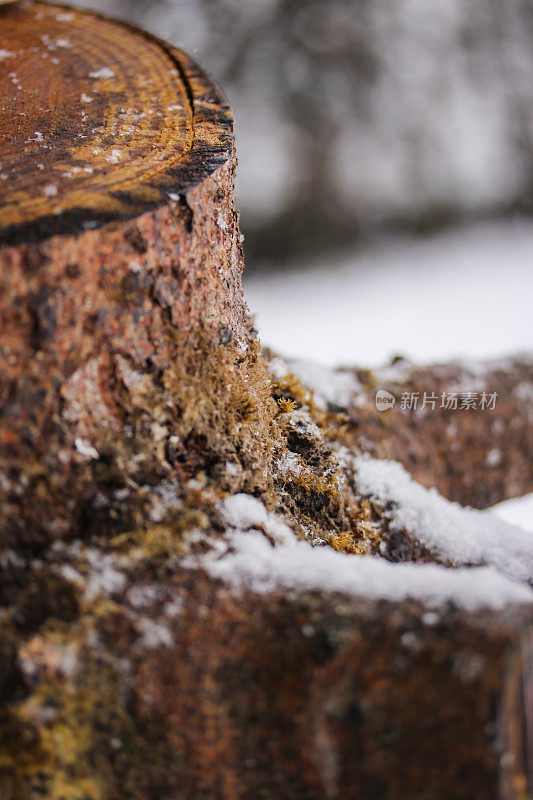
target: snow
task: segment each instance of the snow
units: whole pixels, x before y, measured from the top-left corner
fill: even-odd
[[[295,410],[284,415],[285,424],[300,435],[309,439],[314,439],[318,442],[323,440],[323,433],[305,410]]]
[[[134,609],[139,610],[144,610],[151,607],[159,598],[161,593],[161,590],[159,586],[155,584],[150,585],[134,586],[127,591],[127,599]]]
[[[277,466],[281,474],[285,476],[286,475],[298,476],[302,474],[302,471],[306,471],[298,455],[287,451],[277,462]]]
[[[525,496],[505,501],[492,507],[491,511],[498,515],[500,518],[513,525],[517,525],[533,534],[533,493]]]
[[[226,522],[233,527],[238,528],[248,528],[251,526],[263,525],[267,523],[268,518],[268,514],[266,509],[260,501],[250,495],[242,494],[238,494],[230,497],[223,503],[223,512]]]
[[[45,186],[43,190],[43,194],[47,197],[51,198],[57,196],[58,192],[58,188],[57,185],[53,184],[49,184]]]
[[[533,601],[533,593],[530,587],[501,574],[494,566],[475,566],[453,569],[433,564],[391,563],[379,557],[354,555],[338,552],[326,547],[313,547],[309,542],[299,540],[280,517],[268,512],[260,501],[248,495],[240,494],[227,498],[220,506],[228,526],[223,540],[210,540],[199,532],[198,537],[211,543],[211,550],[203,555],[186,557],[181,566],[204,569],[214,578],[222,580],[236,593],[246,590],[264,594],[278,590],[341,592],[351,596],[364,596],[370,599],[397,601],[411,599],[437,606],[451,602],[470,610],[481,608],[500,609],[511,603],[529,603]],[[503,557],[504,542],[500,542],[502,556],[497,563],[505,571],[513,558],[513,542],[507,559]],[[486,524],[490,535],[492,514],[485,512]],[[502,529],[514,536],[512,527],[501,523]],[[469,518],[476,536],[475,515]]]
[[[82,439],[83,438],[77,437],[74,442],[77,452],[84,457],[88,459],[98,459],[99,457],[98,451],[91,445]]]
[[[217,226],[223,230],[227,230],[228,226],[227,220],[226,219],[222,213],[221,212],[218,214],[217,221]]]
[[[147,495],[150,499],[150,507],[148,511],[148,515],[151,522],[156,523],[160,523],[172,512],[176,512],[182,508],[183,502],[180,495],[181,489],[180,485],[176,482],[163,480],[157,486],[149,487],[145,487],[147,491]]]
[[[107,67],[103,67],[97,71],[92,72],[88,75],[92,78],[97,79],[108,79],[112,78],[116,75],[113,70]]]
[[[87,562],[90,570],[88,579],[84,594],[84,599],[88,602],[90,602],[100,595],[112,595],[122,592],[126,586],[126,578],[124,574],[117,569],[117,560],[112,556],[93,548],[89,548],[86,553]]]
[[[136,643],[135,648],[137,651],[146,649],[147,650],[156,649],[160,647],[170,647],[173,643],[172,633],[168,627],[147,617],[142,617],[136,620],[135,626],[141,638]]]
[[[492,448],[487,454],[486,459],[487,466],[494,467],[498,466],[501,462],[502,458],[502,454],[499,448]]]
[[[15,551],[7,549],[3,549],[0,553],[0,567],[5,570],[11,568],[24,568],[26,564],[25,560],[18,555]]]
[[[171,619],[174,619],[180,615],[183,611],[184,607],[184,602],[182,598],[178,596],[175,596],[169,601],[164,605],[163,611],[165,616]]]
[[[19,660],[20,666],[27,679],[33,683],[38,682],[38,677],[44,666],[50,672],[60,674],[65,678],[73,679],[76,675],[80,664],[78,656],[78,643],[63,645],[40,634],[38,634],[21,647],[19,653]],[[53,717],[54,712],[49,708],[44,714],[44,719],[49,712]]]
[[[282,519],[266,510],[261,501],[249,495],[241,493],[228,497],[221,505],[221,512],[229,528],[238,532],[242,532],[251,530],[258,531],[262,530],[277,542],[292,543],[293,535],[290,529]]]
[[[442,558],[456,565],[485,564],[494,568],[504,575],[515,580],[528,581],[533,579],[533,534],[505,521],[492,512],[465,508],[444,498],[434,489],[427,489],[414,481],[401,465],[392,461],[374,459],[367,456],[349,457],[355,472],[354,480],[358,491],[385,505],[393,503],[393,509],[390,513],[393,529],[402,529]]]
[[[274,378],[280,379],[291,373],[300,378],[303,384],[313,392],[314,400],[317,405],[324,407],[329,403],[344,406],[353,405],[358,393],[362,392],[361,385],[353,373],[346,371],[335,371],[316,362],[302,359],[293,359],[285,360],[277,356],[270,362],[269,367]]]
[[[436,565],[420,564],[392,564],[378,557],[349,555],[326,548],[314,548],[309,543],[297,540],[294,535],[284,544],[274,547],[263,537],[256,532],[233,531],[226,535],[228,549],[222,554],[216,550],[198,558],[191,566],[203,567],[213,578],[221,579],[237,592],[246,589],[259,593],[273,592],[280,589],[302,591],[341,592],[351,596],[364,596],[370,599],[397,601],[410,599],[422,601],[430,605],[440,605],[451,602],[470,610],[481,608],[501,609],[508,603],[530,603],[533,599],[533,591],[528,587],[509,580],[490,567],[450,569]]]
[[[508,220],[465,227],[423,238],[389,238],[334,259],[318,260],[307,265],[284,265],[282,270],[268,270],[244,276],[247,299],[264,344],[292,358],[316,361],[329,366],[340,363],[374,367],[399,353],[418,362],[448,360],[463,357],[471,359],[487,358],[530,349],[533,338],[533,320],[530,303],[533,286],[532,256],[533,248],[533,222]]]

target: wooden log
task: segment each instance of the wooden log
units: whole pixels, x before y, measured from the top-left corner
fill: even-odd
[[[372,387],[372,396],[380,386],[393,393],[397,400],[394,408],[385,413],[386,419],[374,408],[366,420],[363,414],[361,426],[355,426],[351,440],[356,447],[359,437],[372,443],[370,448],[379,458],[391,458],[402,463],[415,479],[427,486],[433,486],[448,499],[477,508],[486,508],[504,500],[533,491],[533,360],[525,355],[477,363],[418,366],[400,361],[382,372],[383,379]],[[418,410],[402,407],[402,396],[418,396]],[[423,408],[425,396],[434,400]]]
[[[171,724],[178,733],[176,743],[184,758],[184,773],[194,786],[184,797],[265,798],[321,800],[325,798],[408,800],[414,798],[466,800],[475,797],[498,800],[525,800],[533,795],[531,767],[533,710],[531,703],[531,613],[520,611],[470,613],[452,607],[429,610],[415,603],[394,604],[306,594],[229,597],[200,587],[197,600],[185,599],[185,610],[175,634],[176,650],[161,660],[161,653],[148,655],[136,672],[138,711],[143,722],[149,724],[154,697],[163,711],[159,724]],[[198,603],[205,608],[201,628],[195,624]],[[172,665],[180,663],[179,677]]]
[[[211,381],[224,357],[242,361],[253,340],[241,289],[242,252],[233,195],[235,163],[231,116],[223,95],[187,55],[128,27],[89,13],[36,1],[8,7],[1,11],[2,55],[0,62],[0,378],[1,542],[40,545],[86,525],[97,483],[95,451],[110,465],[129,456],[130,464],[120,481],[151,482],[169,470],[168,452],[138,439],[132,408],[125,409],[123,395],[129,380],[168,386],[175,365],[206,363],[206,350],[211,354]],[[159,422],[175,428],[176,404],[159,413]],[[135,469],[130,461],[140,449],[146,453],[144,470]],[[183,418],[195,400],[184,396],[179,412]]]
[[[448,499],[477,508],[486,508],[504,500],[533,491],[533,390],[533,360],[525,355],[484,362],[417,365],[398,358],[388,367],[372,370],[346,367],[330,373],[329,384],[334,387],[339,381],[344,391],[329,404],[329,412],[340,414],[341,440],[355,450],[380,458],[399,461],[420,484],[435,488]],[[384,391],[394,398],[394,405],[377,408],[376,397]],[[326,402],[311,380],[308,388],[315,389],[316,401]],[[328,375],[320,380],[328,383]]]
[[[347,800],[411,800],[416,796],[434,800],[528,800],[532,797],[531,610],[512,606],[503,610],[469,610],[449,604],[433,606],[408,601],[392,603],[326,592],[232,593],[200,571],[169,569],[161,559],[138,562],[136,577],[128,576],[126,592],[117,584],[104,599],[87,606],[78,624],[69,628],[48,625],[19,644],[19,663],[14,663],[3,697],[10,700],[0,719],[0,785],[7,800],[37,796],[58,800],[62,796],[146,800],[153,797],[288,800],[343,798]],[[60,564],[82,568],[84,555],[55,552]],[[88,553],[95,569],[125,568],[120,560],[97,563],[94,549]],[[31,694],[24,697],[24,682],[30,680]]]
[[[323,587],[305,590],[298,581],[263,593],[247,588],[237,593],[210,573],[202,557],[228,549],[240,524],[271,551],[288,522],[303,535],[314,525],[322,543],[348,525],[353,539],[366,513],[343,477],[333,454],[345,418],[292,397],[271,382],[247,315],[240,284],[242,255],[233,195],[235,159],[230,116],[222,94],[186,55],[146,35],[91,14],[39,2],[19,3],[1,9],[0,107],[0,604],[0,795],[7,800],[146,800],[177,797],[212,800],[318,800],[322,798],[464,800],[477,796],[522,800],[531,796],[531,610],[527,588],[505,584],[515,602],[502,609],[413,601],[407,589],[396,603]],[[230,522],[223,503],[240,492],[248,493],[244,520]],[[297,541],[316,557],[332,552]]]
[[[48,239],[54,234],[67,235],[100,227],[105,222],[136,217],[152,208],[170,205],[170,194],[181,194],[228,161],[232,150],[230,114],[222,94],[184,53],[163,44],[150,36],[92,14],[48,3],[30,2],[2,10],[1,156],[3,189],[0,217],[0,244],[15,244]]]

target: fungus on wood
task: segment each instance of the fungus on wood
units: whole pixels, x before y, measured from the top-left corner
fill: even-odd
[[[455,460],[445,446],[445,433],[459,418],[436,417],[434,436],[429,419],[375,410],[373,392],[377,382],[398,393],[402,385],[440,390],[466,378],[460,367],[403,369],[402,381],[353,370],[342,397],[324,399],[281,360],[261,352],[241,289],[242,252],[233,192],[236,163],[230,111],[219,89],[186,54],[132,28],[89,13],[43,2],[17,2],[0,6],[0,605],[0,795],[7,800],[43,797],[49,800],[146,800],[150,798],[410,798],[530,798],[532,766],[530,545],[524,540],[524,564],[517,568],[516,529],[506,538],[487,521],[491,561],[470,550],[454,562],[422,529],[394,518],[398,504],[358,482],[357,457],[394,458],[426,485],[480,507],[531,488],[531,461],[526,444],[533,397],[526,392],[533,366],[526,358],[488,369],[485,378],[504,400],[495,416],[472,416],[454,427]],[[491,472],[492,430],[506,471]],[[431,561],[439,564],[389,564],[387,560]],[[402,543],[391,556],[391,530]],[[477,490],[471,466],[488,489]],[[462,527],[472,518],[453,510]]]

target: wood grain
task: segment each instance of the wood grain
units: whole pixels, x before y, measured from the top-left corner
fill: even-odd
[[[0,541],[46,541],[52,530],[72,530],[85,490],[59,460],[66,435],[73,460],[77,457],[65,406],[72,403],[103,432],[122,428],[115,418],[120,385],[114,374],[115,355],[144,370],[168,370],[202,339],[217,353],[221,340],[245,347],[250,325],[241,289],[242,250],[234,201],[235,157],[231,114],[221,92],[187,55],[139,31],[93,14],[41,2],[21,3],[0,10],[0,449],[0,474],[10,470],[16,485],[26,481],[29,465],[47,464],[45,481],[51,493],[27,486],[23,510],[10,490],[0,487]],[[92,436],[86,425],[73,436]]]
[[[227,587],[181,558],[222,543],[226,524],[219,501],[228,494],[248,493],[306,525],[309,508],[323,535],[349,517],[333,481],[331,444],[398,459],[452,495],[460,481],[443,451],[448,419],[411,425],[375,411],[376,378],[356,372],[375,409],[354,401],[345,408],[314,408],[320,447],[287,428],[248,314],[241,286],[243,255],[234,198],[235,156],[230,112],[221,93],[188,56],[142,33],[92,14],[38,2],[22,2],[0,8],[0,799],[5,800],[150,800],[158,798],[221,800],[528,800],[532,795],[532,608],[476,611],[404,601],[397,603],[306,590],[232,594]],[[523,484],[513,474],[525,471],[527,410],[508,398],[532,376],[530,363],[510,365],[492,375],[508,396],[498,413],[500,423],[519,421],[508,443],[525,439],[509,469],[490,483],[490,496]],[[314,482],[301,485],[290,508],[282,465],[303,447]],[[408,369],[409,388],[448,387],[464,378],[462,369],[432,367],[418,373]],[[458,428],[461,457],[475,435],[485,447],[489,420]],[[442,438],[428,442],[435,428]]]
[[[170,199],[195,184],[223,163],[231,152],[230,113],[222,94],[185,54],[133,29],[91,13],[34,1],[0,9],[0,244],[42,240],[52,234],[92,229],[110,220],[135,216]]]

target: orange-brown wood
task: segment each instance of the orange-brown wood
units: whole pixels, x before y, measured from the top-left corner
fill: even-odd
[[[61,499],[53,489],[49,515],[30,487],[25,493],[27,513],[13,507],[0,479],[0,541],[37,540],[53,531],[72,529],[83,488],[66,488],[73,471],[58,459],[67,425],[70,453],[76,461],[75,437],[90,436],[86,421],[91,416],[99,432],[118,431],[124,426],[107,417],[115,414],[120,383],[115,374],[115,366],[126,357],[130,368],[168,370],[201,340],[215,353],[227,344],[245,349],[250,325],[241,290],[242,251],[234,202],[235,160],[231,114],[220,91],[184,53],[126,25],[90,13],[41,2],[22,2],[0,7],[0,393],[0,470],[12,468],[17,484],[29,463],[46,464],[47,481],[60,488]],[[83,432],[67,409],[73,403],[76,410],[83,409]],[[61,507],[68,517],[56,524]],[[60,419],[59,437],[50,432]]]
[[[480,610],[375,600],[296,588],[260,594],[245,589],[239,596],[182,557],[219,546],[228,521],[221,514],[220,499],[243,491],[267,502],[308,538],[315,527],[322,542],[373,515],[382,555],[391,559],[436,560],[400,530],[401,538],[389,536],[387,511],[356,498],[333,455],[340,445],[401,461],[416,475],[452,495],[471,472],[479,482],[496,426],[482,420],[457,427],[462,444],[446,439],[452,419],[412,423],[400,415],[374,413],[359,402],[364,387],[373,401],[373,375],[360,373],[361,388],[348,408],[320,408],[292,375],[282,385],[271,382],[248,315],[241,286],[242,251],[233,191],[235,160],[229,111],[220,92],[186,55],[134,29],[85,12],[40,2],[0,2],[0,800],[141,800],[176,797],[186,800],[316,800],[338,797],[344,800],[528,800],[531,796],[531,608]],[[514,363],[484,376],[508,397],[493,420],[501,425],[502,468],[481,499],[528,484],[527,407],[515,391],[531,379],[531,363]],[[386,384],[398,397],[403,387],[441,389],[465,378],[462,367],[403,370],[406,383]],[[301,458],[303,479],[282,467]],[[281,402],[298,409],[291,425]]]
[[[229,113],[220,94],[191,64],[187,56],[132,28],[87,12],[40,2],[11,4],[0,9],[0,243],[46,238],[49,233],[93,228],[111,219],[136,215],[145,209],[169,202],[170,197],[203,177],[228,151]]]

